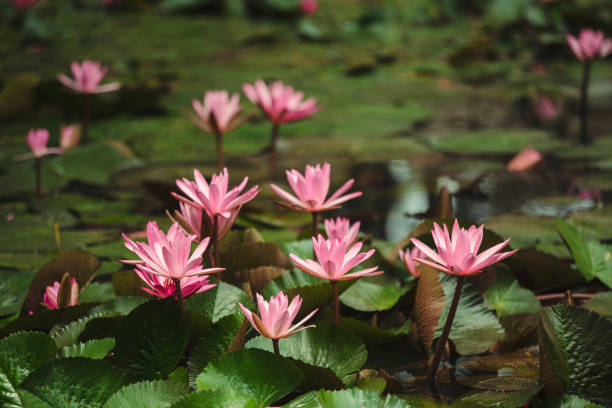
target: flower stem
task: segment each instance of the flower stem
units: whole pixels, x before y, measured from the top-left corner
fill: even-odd
[[[269,161],[269,177],[272,181],[276,176],[277,160],[277,143],[279,132],[279,124],[274,123],[272,127],[270,139],[270,144],[269,148],[270,152]]]
[[[213,224],[212,239],[213,257],[214,263],[213,267],[219,267],[220,262],[219,258],[218,243],[218,219],[219,215],[214,215],[213,218]]]
[[[35,174],[36,178],[35,185],[35,190],[36,196],[39,200],[41,197],[41,166],[42,158],[36,158],[35,163]]]
[[[313,237],[317,237],[318,233],[318,212],[312,212],[312,233]]]
[[[441,337],[438,340],[434,357],[428,370],[427,377],[428,380],[434,380],[436,376],[440,360],[447,341],[458,305],[461,293],[465,280],[465,276],[459,276],[457,279],[456,287]]]
[[[333,280],[329,282],[331,282],[334,301],[334,323],[337,327],[339,324],[339,306],[338,285],[338,281]]]
[[[281,356],[280,352],[279,343],[279,339],[272,339],[273,346],[274,350],[274,352],[276,355]]]
[[[588,61],[583,64],[582,80],[581,84],[580,103],[579,111],[580,117],[580,142],[585,145],[593,142],[588,132],[588,92],[590,77],[591,66],[591,62]]]
[[[177,298],[181,311],[183,317],[186,318],[186,314],[184,305],[184,301],[182,293],[181,282],[180,284],[180,279],[173,279],[175,285],[175,289],[177,296]]]
[[[214,134],[215,134],[216,155],[217,163],[217,170],[220,171],[225,167],[224,156],[222,142],[222,134],[219,130],[215,130]]]
[[[84,95],[83,108],[83,116],[81,124],[81,138],[82,142],[88,142],[88,128],[90,120],[91,114],[92,96],[88,94]]]

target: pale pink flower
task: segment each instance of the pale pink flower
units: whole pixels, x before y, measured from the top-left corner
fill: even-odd
[[[530,146],[527,146],[510,161],[507,165],[507,170],[514,172],[518,172],[526,170],[533,167],[543,159],[541,153]]]
[[[536,111],[537,115],[541,120],[546,121],[550,121],[556,118],[559,114],[560,110],[558,106],[547,96],[544,96],[537,99],[536,106]]]
[[[286,86],[280,81],[275,81],[269,86],[262,80],[258,80],[253,84],[243,84],[243,90],[248,99],[254,104],[259,106],[272,122],[276,124],[281,124],[299,120],[312,115],[320,109],[314,98],[304,100],[304,93],[300,91],[296,91],[290,86]]]
[[[455,220],[451,237],[446,226],[443,231],[436,222],[431,232],[437,249],[437,253],[417,239],[411,238],[412,243],[421,250],[428,259],[422,258],[412,258],[417,262],[427,265],[446,273],[461,276],[467,276],[481,273],[483,269],[514,254],[517,250],[500,253],[498,252],[507,245],[510,239],[496,245],[479,254],[478,253],[483,237],[483,225],[477,227],[473,225],[468,229],[460,228],[457,220]]]
[[[136,269],[135,272],[149,287],[141,287],[141,289],[155,296],[163,299],[171,296],[176,299],[177,298],[175,281],[170,278],[150,273]],[[208,280],[209,276],[203,275],[205,276],[193,276],[180,279],[182,297],[184,298],[194,293],[199,293],[210,289],[216,286],[216,284],[211,284]]]
[[[49,137],[49,131],[46,129],[31,129],[26,137],[26,141],[32,152],[33,156],[37,159],[49,154],[61,154],[62,150],[59,148],[48,148],[47,145]],[[24,158],[29,155],[25,155]]]
[[[254,198],[259,192],[259,187],[255,186],[240,196],[248,181],[248,177],[244,178],[241,184],[228,191],[229,178],[227,168],[224,168],[222,172],[218,174],[213,174],[209,185],[206,180],[198,170],[194,168],[194,174],[195,182],[184,178],[175,182],[179,188],[187,197],[182,196],[173,192],[172,195],[180,201],[184,202],[197,208],[204,209],[211,216],[219,216],[229,219],[233,216],[233,211],[240,209],[242,205]]]
[[[593,60],[597,57],[604,58],[612,52],[612,39],[605,37],[603,32],[589,29],[582,29],[578,37],[571,35],[567,35],[566,39],[572,51],[579,60],[584,62]]]
[[[312,212],[320,212],[335,208],[339,208],[339,205],[351,199],[361,196],[362,192],[355,192],[344,195],[354,184],[354,179],[350,179],[326,200],[327,195],[330,183],[330,164],[326,163],[321,167],[320,163],[315,166],[306,165],[304,176],[295,169],[285,171],[290,186],[297,197],[285,191],[274,184],[270,184],[271,188],[280,196],[289,202],[286,205],[297,211]]]
[[[339,239],[344,241],[348,245],[353,244],[357,239],[358,234],[360,226],[360,222],[356,222],[351,226],[348,218],[337,217],[334,219],[325,219],[324,221],[325,231],[328,239]]]
[[[60,128],[60,148],[65,151],[69,149],[78,145],[80,138],[81,127],[77,123],[72,125],[62,126]]]
[[[183,230],[188,234],[193,234],[197,236],[198,240],[212,235],[212,225],[210,225],[210,219],[213,218],[209,215],[203,226],[202,223],[202,214],[203,210],[181,202],[179,202],[180,210],[174,212],[174,218],[168,212],[168,215],[173,222],[178,222]],[[229,218],[219,217],[218,220],[218,239],[220,240],[229,232],[235,221],[239,212],[240,207],[237,207],[232,210]],[[204,227],[204,231],[202,231],[202,227]]]
[[[358,242],[351,246],[347,253],[348,244],[338,239],[330,239],[326,240],[320,233],[317,238],[312,237],[314,251],[316,255],[318,262],[311,259],[303,260],[291,252],[290,256],[296,267],[309,274],[319,278],[332,281],[349,280],[364,276],[375,276],[384,273],[378,270],[378,266],[361,270],[351,273],[350,270],[371,257],[375,251],[374,249],[360,253],[362,247],[362,243]]]
[[[102,66],[100,62],[85,60],[80,64],[74,60],[71,64],[71,69],[74,79],[70,78],[64,74],[58,74],[57,79],[64,85],[76,93],[85,94],[94,94],[110,92],[118,90],[122,85],[117,82],[99,85],[107,71],[106,67]]]
[[[197,115],[193,120],[194,124],[207,132],[216,133],[225,133],[231,131],[244,122],[244,119],[239,119],[238,117],[242,109],[240,102],[240,96],[237,92],[230,97],[227,91],[207,91],[204,96],[203,102],[196,99],[192,100],[192,106]]]
[[[22,12],[24,12],[31,8],[37,4],[38,0],[14,0],[13,3],[16,9]]]
[[[57,299],[60,287],[60,281],[56,281],[51,285],[47,286],[45,292],[43,296],[43,304],[49,309],[59,309],[59,307]],[[73,306],[78,304],[78,300],[79,290],[78,284],[75,278],[71,278],[70,285],[71,285],[69,306]]]
[[[184,234],[178,223],[173,223],[167,234],[160,230],[154,220],[147,224],[147,242],[135,242],[128,238],[126,234],[123,234],[126,248],[135,253],[141,259],[135,260],[120,260],[122,263],[136,265],[136,271],[153,274],[172,279],[182,279],[186,277],[204,275],[223,271],[225,268],[213,268],[203,269],[202,264],[202,255],[208,246],[209,238],[202,239],[190,256],[191,244],[196,239],[195,235]]]
[[[426,255],[415,246],[410,250],[406,249],[406,251],[400,249],[398,254],[399,254],[400,259],[409,272],[413,277],[418,278],[421,272],[420,267],[417,261],[414,260],[417,258],[424,258]]]
[[[301,0],[300,3],[300,7],[301,11],[304,16],[310,16],[314,14],[315,14],[319,7],[318,1],[314,0]]]
[[[304,323],[312,317],[318,310],[318,308],[313,311],[300,321],[292,326],[291,325],[298,313],[302,303],[301,297],[297,294],[289,304],[287,295],[280,291],[276,296],[272,296],[267,303],[260,294],[256,295],[257,299],[259,314],[261,318],[239,303],[240,308],[253,327],[262,335],[267,338],[274,339],[278,339],[285,338],[308,328],[315,327],[315,325],[311,325],[299,328]]]

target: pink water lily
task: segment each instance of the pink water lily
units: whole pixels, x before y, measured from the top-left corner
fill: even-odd
[[[244,120],[238,118],[242,108],[240,104],[240,95],[236,92],[230,97],[227,91],[207,91],[204,96],[203,102],[196,99],[192,99],[192,106],[198,117],[193,121],[197,126],[206,131],[212,133],[225,133],[231,131],[244,122]]]
[[[78,145],[80,139],[81,127],[77,123],[72,125],[62,126],[60,128],[60,148],[65,151]]]
[[[169,297],[177,298],[176,287],[175,281],[169,278],[136,269],[135,272],[149,287],[141,287],[142,290],[155,296],[163,299]],[[211,284],[208,280],[209,276],[203,275],[205,276],[197,276],[185,277],[180,280],[181,289],[183,298],[195,293],[198,293],[206,291],[215,287],[217,284]]]
[[[510,161],[507,165],[507,170],[514,172],[518,172],[527,170],[539,163],[542,159],[541,153],[530,146],[527,146]]]
[[[313,167],[307,164],[304,175],[294,169],[286,171],[287,180],[289,184],[296,196],[289,193],[274,184],[270,184],[271,188],[280,196],[287,201],[286,205],[297,211],[314,212],[320,212],[339,207],[339,205],[351,199],[361,196],[362,192],[359,191],[344,195],[354,184],[354,179],[351,179],[346,182],[335,192],[330,197],[326,199],[329,190],[330,180],[330,163],[326,163],[321,167],[320,163]]]
[[[420,275],[421,271],[418,262],[414,259],[419,258],[424,258],[425,254],[416,246],[410,250],[406,249],[405,251],[400,249],[398,253],[400,259],[411,275],[417,279]]]
[[[281,124],[299,120],[312,115],[320,109],[314,98],[304,99],[304,93],[300,91],[295,91],[292,86],[284,85],[282,81],[276,81],[268,86],[263,80],[259,79],[253,84],[243,84],[243,90],[248,99],[254,104],[260,107],[261,109],[271,121],[276,124]]]
[[[49,131],[46,129],[31,129],[28,133],[26,140],[28,145],[31,150],[33,156],[38,159],[46,155],[53,154],[61,154],[63,151],[59,148],[48,148],[47,145],[49,138]],[[21,157],[26,159],[27,155]]]
[[[558,117],[560,112],[560,107],[550,98],[546,96],[543,96],[537,99],[536,106],[536,113],[539,119],[543,121],[551,121]]]
[[[304,16],[310,16],[314,14],[315,14],[319,7],[318,1],[314,0],[301,0],[300,3],[300,8]]]
[[[473,225],[468,229],[460,228],[457,220],[455,220],[451,236],[445,224],[442,230],[438,224],[434,222],[434,228],[431,232],[438,252],[433,250],[417,239],[411,238],[412,243],[429,259],[421,258],[411,258],[420,263],[427,265],[446,273],[461,276],[475,275],[482,272],[485,268],[514,254],[517,250],[499,253],[509,242],[510,238],[478,254],[482,240],[484,226],[477,227]]]
[[[317,258],[317,261],[310,259],[303,260],[293,253],[289,254],[296,267],[309,274],[319,278],[334,281],[349,280],[364,276],[374,276],[383,274],[383,271],[378,270],[378,266],[348,273],[355,267],[371,257],[374,253],[375,249],[360,253],[362,246],[362,242],[357,242],[349,248],[347,243],[339,239],[325,239],[321,234],[317,238],[313,237],[313,248]]]
[[[566,37],[567,42],[575,56],[581,61],[591,61],[597,57],[604,58],[612,52],[612,39],[605,37],[603,32],[589,29],[582,29],[578,36],[568,35]]]
[[[47,286],[45,292],[43,296],[43,305],[49,309],[59,309],[58,301],[58,297],[60,286],[60,281],[56,281],[51,285]],[[77,282],[75,278],[71,278],[70,283],[70,297],[69,306],[73,306],[78,304],[79,287]]]
[[[64,74],[58,74],[57,79],[64,85],[75,93],[86,94],[96,94],[110,92],[118,90],[122,85],[117,82],[99,85],[108,70],[100,62],[96,61],[85,60],[80,64],[74,60],[71,64],[71,70],[74,78],[69,77]]]
[[[297,294],[293,299],[289,305],[288,296],[281,291],[275,296],[271,296],[269,303],[259,294],[256,295],[260,317],[239,303],[240,308],[253,327],[262,335],[267,338],[275,340],[288,337],[296,333],[315,326],[314,325],[299,327],[313,316],[319,309],[315,309],[303,319],[294,325],[292,323],[298,313],[302,303],[301,297]]]
[[[196,239],[196,235],[185,234],[177,223],[172,224],[167,234],[160,230],[154,220],[147,224],[147,242],[135,242],[128,238],[126,234],[123,234],[126,248],[135,253],[141,259],[135,260],[120,260],[126,264],[136,265],[136,270],[144,273],[148,273],[175,280],[187,277],[205,275],[223,271],[225,268],[202,268],[202,256],[209,242],[208,238],[202,239],[190,256],[191,244]]]
[[[324,221],[325,231],[328,239],[339,239],[343,241],[348,245],[353,244],[357,239],[361,222],[356,222],[351,225],[349,218],[337,217],[334,219],[325,219]]]
[[[227,168],[224,168],[220,174],[213,174],[209,185],[198,169],[194,169],[194,174],[195,182],[184,178],[176,181],[177,186],[186,196],[182,196],[173,192],[172,195],[180,201],[184,202],[197,208],[205,210],[211,216],[220,216],[228,219],[232,217],[232,212],[254,198],[259,192],[259,186],[254,186],[243,194],[240,194],[245,187],[248,181],[248,177],[245,177],[240,185],[228,190],[229,178]]]
[[[210,227],[210,219],[205,221],[202,225],[202,218],[203,210],[181,202],[179,202],[179,210],[174,212],[174,217],[168,214],[170,218],[173,222],[178,222],[183,230],[188,234],[193,234],[198,237],[198,241],[212,234]],[[218,220],[218,238],[220,240],[229,232],[235,221],[239,212],[239,208],[235,208],[231,213],[229,218],[220,217]],[[210,218],[210,214],[206,216]]]

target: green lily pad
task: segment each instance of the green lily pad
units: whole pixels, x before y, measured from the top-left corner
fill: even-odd
[[[216,323],[224,317],[236,314],[243,315],[237,303],[241,303],[248,308],[253,308],[253,303],[246,293],[236,287],[223,282],[218,282],[216,287],[204,292],[194,294],[188,297],[185,302],[185,306],[187,311],[209,319],[212,323]]]
[[[253,398],[261,406],[268,405],[286,395],[293,390],[304,380],[304,376],[294,364],[280,357],[265,351],[252,349],[248,349],[226,354],[208,364],[197,378],[197,384],[198,390],[233,390]]]
[[[96,339],[63,347],[61,351],[63,357],[85,357],[93,359],[102,359],[107,355],[109,351],[113,349],[115,345],[115,340],[112,338],[105,338],[101,339]]]
[[[612,239],[612,207],[608,206],[603,208],[590,211],[585,211],[573,213],[569,218],[572,224],[582,232],[586,237],[602,240],[607,240]]]
[[[356,388],[337,391],[328,391],[324,390],[311,392],[303,395],[283,406],[286,408],[331,408],[354,407],[383,408],[410,408],[410,405],[396,396],[390,394],[383,398],[378,392],[371,390],[364,390]]]
[[[494,391],[474,392],[470,392],[461,396],[453,402],[453,406],[463,407],[468,408],[468,407],[497,408],[516,408],[523,407],[531,402],[537,394],[541,391],[542,387],[541,385],[537,385],[529,389],[512,392],[498,392]]]
[[[510,214],[505,214],[492,217],[486,220],[487,227],[504,237],[513,237],[509,244],[515,248],[529,248],[539,244],[545,243],[550,244],[561,243],[561,240],[557,232],[554,218],[538,217]]]
[[[605,408],[601,405],[597,404],[584,400],[577,396],[573,395],[564,395],[544,400],[543,408]]]
[[[494,130],[474,131],[456,134],[451,134],[444,137],[429,137],[429,144],[435,149],[447,152],[454,152],[464,154],[512,154],[520,152],[525,146],[530,145],[541,151],[550,150],[558,146],[560,144],[551,138],[546,132],[533,130],[515,130],[498,129]]]
[[[612,322],[599,314],[577,307],[561,305],[541,309],[539,327],[540,347],[553,378],[543,376],[543,381],[546,387],[554,387],[550,381],[556,381],[564,392],[574,394],[591,401],[605,404],[612,402],[612,390],[609,386],[612,382],[612,360],[606,357],[609,352],[609,339],[612,335]],[[542,372],[547,372],[543,367]]]
[[[587,302],[582,305],[585,309],[593,311],[612,319],[612,292],[600,292],[595,296]]]
[[[495,310],[498,316],[509,315],[523,313],[537,313],[540,307],[540,303],[532,292],[519,286],[518,282],[513,278],[511,274],[504,274],[502,270],[497,270],[496,281],[483,295],[486,306]]]
[[[382,285],[368,281],[367,279],[361,279],[341,294],[339,298],[342,303],[354,309],[365,312],[372,311],[380,311],[392,308],[400,298],[402,291],[392,284]]]
[[[179,399],[188,393],[188,387],[173,381],[147,381],[131,384],[124,387],[111,396],[105,404],[103,408],[122,408],[126,407],[135,408],[166,408]]]
[[[191,393],[171,405],[170,408],[199,408],[203,407],[212,408],[258,408],[260,405],[252,398],[246,395],[230,389],[219,389],[217,390],[204,390]]]

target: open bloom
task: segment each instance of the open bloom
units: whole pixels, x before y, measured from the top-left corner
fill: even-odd
[[[194,124],[207,132],[216,133],[225,133],[231,131],[244,122],[244,119],[239,119],[239,115],[242,109],[240,102],[240,96],[237,92],[230,97],[227,91],[207,91],[204,96],[203,103],[196,99],[192,101],[193,108],[197,115],[193,120]]]
[[[239,210],[242,205],[255,197],[259,192],[259,187],[255,186],[240,196],[248,181],[248,177],[244,178],[241,184],[228,191],[229,178],[227,168],[224,168],[222,172],[218,174],[213,174],[209,185],[206,180],[198,170],[194,168],[194,174],[195,182],[185,178],[176,181],[177,186],[187,197],[182,196],[173,192],[172,195],[180,201],[184,202],[197,208],[204,209],[212,217],[219,215],[227,219],[232,218],[232,212],[237,209]]]
[[[110,92],[118,90],[122,85],[117,82],[110,83],[103,85],[99,84],[107,72],[107,68],[102,66],[100,62],[85,60],[80,64],[74,60],[71,64],[71,69],[74,79],[70,78],[64,74],[58,74],[57,79],[64,85],[76,93],[85,94],[94,94]]]
[[[300,7],[301,11],[304,16],[310,16],[314,14],[315,14],[319,7],[318,1],[314,0],[301,0],[300,3]]]
[[[60,287],[60,281],[54,281],[53,285],[47,286],[45,292],[43,296],[43,304],[49,309],[59,309],[58,300],[57,300]],[[71,278],[70,285],[71,285],[69,306],[73,306],[78,304],[78,300],[79,290],[78,284],[75,278]]]
[[[31,150],[34,157],[39,158],[49,154],[61,154],[63,151],[59,148],[48,148],[47,145],[49,137],[49,131],[46,129],[31,129],[26,137],[26,141]]]
[[[202,222],[202,216],[203,210],[181,202],[179,203],[180,210],[174,212],[174,218],[168,212],[168,215],[173,222],[178,222],[182,229],[188,234],[193,234],[197,236],[199,240],[205,237],[212,235],[212,227],[210,224],[210,215],[204,219],[204,225]],[[230,218],[219,217],[218,222],[218,239],[221,240],[229,231],[233,225],[237,217],[240,208],[236,208],[230,212]]]
[[[593,60],[597,57],[604,58],[612,52],[612,39],[606,38],[602,32],[589,29],[582,29],[578,37],[571,35],[567,35],[566,39],[572,51],[579,60],[585,62]]]
[[[275,81],[269,87],[264,81],[260,79],[253,84],[244,84],[243,89],[244,93],[253,104],[258,105],[273,123],[277,124],[281,124],[299,120],[312,115],[320,109],[313,97],[303,101],[304,93],[300,91],[295,91],[293,87],[284,85],[281,81]]]
[[[399,254],[400,259],[409,272],[413,277],[418,278],[421,272],[418,264],[415,258],[423,258],[424,254],[420,251],[418,247],[414,246],[412,250],[405,249],[405,251],[400,249],[398,254]]]
[[[347,245],[350,245],[356,241],[360,226],[360,222],[356,222],[351,226],[348,218],[337,217],[334,219],[325,219],[324,222],[325,230],[326,234],[329,239],[339,239],[347,243]]]
[[[172,296],[173,298],[177,298],[176,291],[176,286],[174,280],[163,276],[153,274],[143,271],[137,269],[135,272],[149,287],[141,287],[141,289],[155,296],[163,299]],[[205,276],[199,276],[185,277],[180,279],[181,291],[183,297],[186,297],[194,293],[199,293],[210,289],[216,286],[216,284],[211,284],[208,280],[208,276],[204,275]]]
[[[280,196],[289,202],[286,205],[297,211],[314,212],[319,212],[339,207],[339,205],[349,200],[362,195],[361,191],[343,195],[354,185],[354,179],[350,179],[326,200],[326,197],[329,190],[330,180],[330,163],[326,163],[321,167],[320,163],[313,167],[307,164],[304,175],[294,169],[286,171],[287,179],[289,184],[296,196],[288,193],[274,184],[270,184],[271,188]]]
[[[527,146],[510,161],[507,165],[507,170],[514,172],[518,172],[526,170],[533,167],[543,159],[541,153],[530,146]]]
[[[355,243],[347,252],[348,244],[342,240],[336,239],[330,239],[326,240],[320,233],[317,238],[312,238],[314,251],[319,262],[309,259],[303,260],[291,252],[290,256],[296,267],[309,274],[319,278],[333,281],[348,280],[357,278],[363,276],[375,276],[384,273],[378,270],[378,266],[361,270],[351,273],[349,271],[372,256],[376,250],[372,249],[361,253],[359,252],[362,246],[361,242]]]
[[[480,273],[485,268],[514,254],[517,250],[499,253],[499,251],[507,245],[510,239],[496,245],[479,254],[478,253],[483,237],[483,226],[477,227],[473,225],[468,229],[460,228],[456,219],[452,233],[452,239],[445,224],[443,230],[434,222],[434,230],[431,231],[437,249],[437,253],[416,238],[410,239],[416,247],[421,250],[428,259],[420,258],[412,258],[417,262],[428,265],[440,271],[450,274],[461,276],[467,276]]]
[[[300,296],[296,295],[289,304],[287,295],[280,291],[276,296],[272,296],[267,303],[260,294],[256,295],[257,299],[259,314],[261,318],[239,303],[240,308],[253,327],[263,336],[272,339],[286,338],[298,332],[314,326],[313,325],[297,328],[312,317],[318,310],[317,308],[299,322],[291,326],[293,321],[297,315],[302,304],[302,300]]]
[[[77,123],[72,125],[62,126],[60,128],[60,148],[63,150],[67,150],[78,145],[80,138],[81,127]]]
[[[182,279],[186,277],[204,275],[223,271],[225,268],[213,268],[203,269],[202,264],[202,256],[209,242],[208,238],[203,239],[190,256],[192,242],[196,239],[195,235],[185,234],[180,228],[178,223],[174,223],[170,228],[167,235],[159,229],[155,221],[150,221],[147,226],[147,242],[135,242],[131,240],[123,233],[126,248],[135,253],[141,259],[135,260],[120,260],[124,263],[136,265],[136,270],[142,273],[149,273],[172,279]]]

